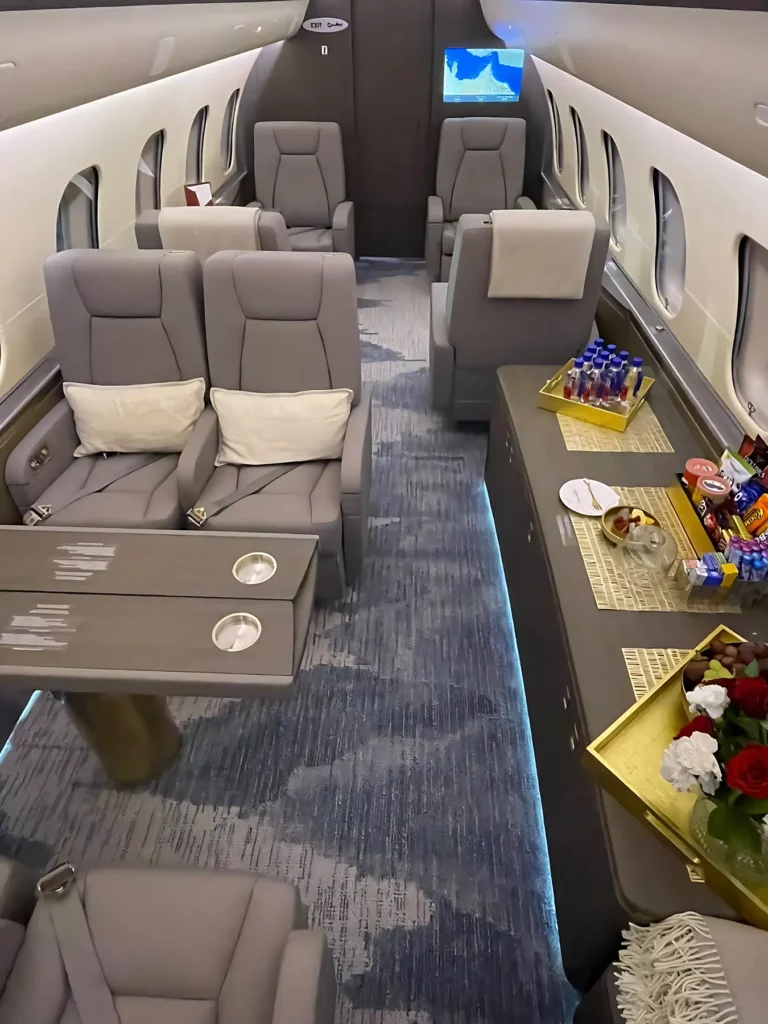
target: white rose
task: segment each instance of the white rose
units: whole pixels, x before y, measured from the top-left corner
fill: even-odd
[[[696,686],[688,695],[691,713],[706,713],[710,718],[715,719],[721,718],[725,710],[730,705],[730,699],[726,688],[720,685],[708,683],[703,683]]]
[[[666,749],[662,757],[661,776],[679,792],[689,792],[697,783],[705,794],[714,795],[722,778],[722,772],[718,762],[714,755],[718,748],[717,739],[705,733],[699,732],[674,740]]]

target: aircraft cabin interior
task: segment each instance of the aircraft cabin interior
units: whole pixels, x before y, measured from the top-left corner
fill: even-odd
[[[282,0],[126,3],[122,0],[0,0],[0,1024],[765,1024],[768,926],[768,12],[762,0],[670,0],[668,4],[571,0]]]

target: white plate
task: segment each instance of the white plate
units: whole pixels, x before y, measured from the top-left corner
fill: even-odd
[[[560,489],[559,496],[564,505],[576,513],[589,516],[600,516],[610,508],[620,504],[621,500],[618,494],[606,485],[598,481],[579,478],[566,482]],[[592,494],[600,507],[595,509],[592,500]]]

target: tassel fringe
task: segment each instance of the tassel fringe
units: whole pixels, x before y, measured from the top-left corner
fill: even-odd
[[[696,913],[683,913],[646,927],[632,925],[623,933],[624,947],[619,955],[616,974],[619,1007],[627,1024],[738,1024],[738,1019],[717,949],[704,919]]]

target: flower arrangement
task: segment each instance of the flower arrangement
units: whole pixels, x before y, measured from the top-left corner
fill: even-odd
[[[749,643],[728,644],[714,639],[708,651],[698,653],[684,668],[683,685],[692,718],[665,750],[662,757],[661,774],[678,792],[687,792],[698,788],[714,805],[707,822],[707,830],[710,836],[727,844],[729,854],[737,853],[760,854],[768,837],[768,681],[768,645]]]

